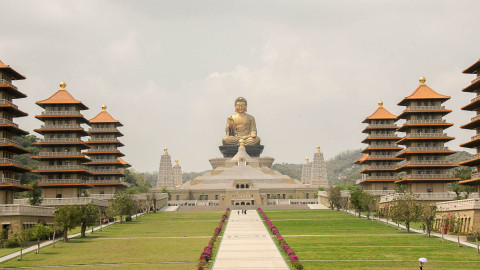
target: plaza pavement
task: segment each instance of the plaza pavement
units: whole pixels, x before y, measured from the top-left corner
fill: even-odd
[[[248,210],[246,215],[240,213],[236,210],[232,210],[213,265],[213,270],[232,269],[289,269],[288,266],[263,223],[260,217],[255,210]]]

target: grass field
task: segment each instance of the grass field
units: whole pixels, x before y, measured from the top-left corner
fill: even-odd
[[[388,227],[382,223],[352,216],[343,212],[324,210],[294,210],[270,211],[266,210],[265,212],[284,237],[288,243],[296,253],[306,269],[393,269],[413,269],[418,268],[418,257],[425,257],[430,260],[423,269],[480,269],[480,255],[477,255],[475,249],[467,247],[458,248],[455,243],[446,241],[442,243],[439,238],[427,238],[421,235],[398,230],[394,227]]]
[[[24,260],[19,262],[14,259],[1,264],[0,267],[60,266],[75,265],[77,269],[81,265],[97,265],[103,269],[133,269],[137,268],[148,269],[194,269],[201,252],[208,242],[224,211],[210,211],[208,212],[161,212],[144,216],[134,221],[115,225],[100,232],[96,232],[92,235],[82,239],[78,238],[66,243],[58,243],[53,247],[42,248],[40,254],[30,253],[24,256]],[[122,265],[122,263],[142,263],[137,265]],[[103,265],[105,264],[117,264],[115,265]],[[93,267],[83,267],[87,269]]]

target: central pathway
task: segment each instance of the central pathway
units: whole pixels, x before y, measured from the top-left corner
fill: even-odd
[[[255,210],[248,210],[246,215],[242,214],[238,215],[237,210],[232,210],[213,266],[213,270],[230,269],[289,269],[280,252],[270,236],[260,217]]]

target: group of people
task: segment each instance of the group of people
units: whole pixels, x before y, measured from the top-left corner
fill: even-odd
[[[237,214],[238,213],[239,216],[240,212],[241,211],[242,211],[242,214],[247,214],[247,210],[243,210],[242,208],[242,210],[238,210]]]

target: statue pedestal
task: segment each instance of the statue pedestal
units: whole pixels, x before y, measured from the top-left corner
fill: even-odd
[[[223,146],[219,146],[220,152],[223,154],[224,158],[230,158],[234,157],[237,153],[238,151],[239,145],[221,145]],[[245,145],[245,148],[248,155],[252,157],[259,157],[262,152],[263,152],[264,146],[262,145]]]

